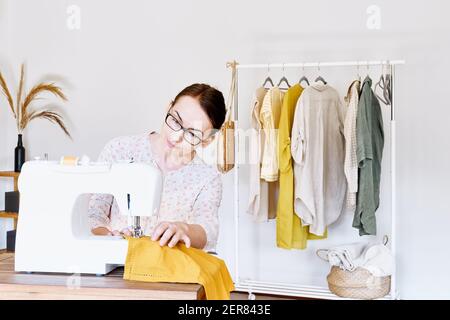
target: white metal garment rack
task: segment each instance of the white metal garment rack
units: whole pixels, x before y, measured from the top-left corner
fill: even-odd
[[[405,64],[405,60],[381,60],[377,61],[349,61],[327,62],[284,63],[266,64],[236,64],[236,77],[235,114],[236,128],[239,128],[238,107],[239,70],[244,69],[279,68],[302,68],[339,67],[384,66],[388,67],[391,75],[391,85],[392,99],[391,103],[390,122],[391,133],[390,137],[391,155],[391,206],[391,229],[390,244],[393,255],[396,256],[396,163],[396,148],[395,141],[396,137],[395,110],[395,92],[394,88],[395,80],[395,66]],[[235,235],[235,286],[237,291],[249,292],[249,300],[254,298],[253,293],[257,293],[304,297],[324,299],[338,299],[340,298],[331,293],[327,287],[296,285],[285,283],[268,282],[244,279],[240,279],[239,266],[239,165],[239,161],[236,161],[234,173],[234,213]],[[396,271],[391,277],[391,293],[385,298],[392,299],[398,299],[398,293],[396,283]],[[235,143],[235,154],[237,160],[239,153],[239,144]],[[240,141],[238,136],[240,131],[235,129],[236,137],[236,141]]]

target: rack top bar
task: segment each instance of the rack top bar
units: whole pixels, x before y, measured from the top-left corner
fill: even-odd
[[[405,60],[376,60],[374,61],[348,61],[326,62],[309,62],[301,63],[303,62],[295,63],[279,63],[257,64],[237,64],[236,67],[238,69],[244,69],[267,68],[290,68],[295,67],[299,68],[316,67],[316,68],[323,67],[332,67],[347,66],[364,67],[378,65],[401,65],[405,64]]]

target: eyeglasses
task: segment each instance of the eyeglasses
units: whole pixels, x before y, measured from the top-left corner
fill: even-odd
[[[175,116],[168,112],[165,119],[165,123],[166,123],[168,127],[175,131],[178,131],[183,130],[183,137],[187,142],[193,146],[195,146],[199,144],[203,141],[202,138],[203,134],[201,131],[194,129],[188,128],[184,128],[181,124],[175,117]]]

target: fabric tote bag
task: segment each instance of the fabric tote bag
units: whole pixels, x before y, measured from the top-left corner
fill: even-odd
[[[217,168],[221,173],[225,173],[229,171],[234,168],[235,162],[235,129],[234,114],[236,90],[237,79],[236,74],[236,69],[237,61],[227,63],[227,67],[232,67],[232,73],[231,84],[227,104],[227,110],[225,120],[218,133],[217,158]]]

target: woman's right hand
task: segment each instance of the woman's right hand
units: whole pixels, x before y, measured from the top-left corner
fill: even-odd
[[[127,236],[131,236],[131,232],[129,228],[125,228],[120,231],[116,230],[110,231],[108,228],[104,227],[98,227],[91,230],[91,232],[95,235],[101,235],[118,236],[122,235]]]

